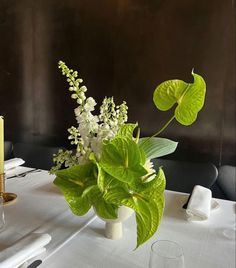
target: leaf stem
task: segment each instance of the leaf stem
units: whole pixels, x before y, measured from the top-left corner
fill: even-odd
[[[145,140],[141,145],[141,147],[148,141],[152,138],[158,135],[164,131],[175,118],[175,115],[173,115],[167,122],[163,127],[150,137]]]
[[[144,182],[146,182],[149,178],[155,174],[155,172],[152,173],[147,175],[141,180]]]
[[[141,147],[152,138],[155,137],[165,130],[169,125],[175,118],[175,115],[173,115],[165,124],[163,127],[150,137],[145,140],[141,145]]]
[[[140,128],[138,128],[138,130],[135,140],[136,143],[138,143],[140,135]]]
[[[175,115],[173,115],[162,128],[153,135],[149,138],[151,138],[157,136],[164,131],[175,118]]]

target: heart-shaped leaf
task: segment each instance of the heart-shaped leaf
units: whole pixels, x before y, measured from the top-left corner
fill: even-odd
[[[160,169],[156,177],[152,181],[148,182],[139,183],[132,189],[125,189],[121,187],[116,187],[111,191],[107,191],[103,196],[106,201],[113,204],[118,205],[123,205],[132,208],[136,212],[137,232],[137,244],[136,248],[148,240],[156,231],[160,223],[163,214],[164,208],[164,199],[165,179],[164,172]]]
[[[174,152],[178,144],[178,143],[169,139],[163,138],[151,137],[153,138],[141,138],[138,143],[140,148],[145,152],[146,158],[151,159],[163,156],[170,154]]]
[[[137,124],[133,124],[129,123],[128,124],[124,124],[123,127],[122,125],[117,134],[118,135],[119,135],[123,138],[128,138],[132,139],[133,138],[133,134],[134,130],[137,126]]]
[[[114,139],[108,143],[103,145],[101,157],[99,164],[107,173],[119,180],[123,182],[130,183],[140,177],[141,177],[147,173],[145,169],[141,164],[143,161],[143,157],[138,146],[132,139],[122,138],[118,136],[118,137]]]
[[[192,72],[194,78],[194,82],[189,84],[181,80],[169,80],[162,83],[154,90],[153,100],[157,108],[163,111],[169,110],[173,105],[177,103],[177,106],[175,110],[175,117],[178,122],[184,125],[190,125],[196,120],[198,112],[201,110],[204,104],[206,88],[205,80],[199,75]]]
[[[91,203],[89,199],[89,191],[93,189],[89,187],[96,185],[96,180],[93,173],[94,165],[90,163],[91,164],[80,165],[69,168],[62,170],[56,171],[56,177],[53,183],[58,186],[64,195],[66,200],[68,203],[73,213],[77,215],[83,215],[88,212],[91,207]]]
[[[107,203],[104,199],[102,195],[97,195],[96,193],[96,202],[94,202],[93,206],[98,216],[104,219],[116,219],[118,215],[117,214],[118,210],[118,206],[116,205]]]
[[[127,184],[117,179],[104,171],[98,164],[98,176],[97,183],[100,190],[103,193],[113,189],[114,188],[120,187],[127,188]]]

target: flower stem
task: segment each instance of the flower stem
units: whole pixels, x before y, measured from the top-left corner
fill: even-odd
[[[164,131],[175,118],[175,115],[173,115],[162,128],[150,137],[145,140],[142,144],[141,146],[142,146],[148,141],[152,138],[156,136],[157,136]]]
[[[173,115],[162,128],[153,135],[150,137],[150,138],[158,136],[158,135],[164,131],[175,118],[175,115]]]

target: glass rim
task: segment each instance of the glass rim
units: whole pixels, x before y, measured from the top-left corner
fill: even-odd
[[[154,242],[153,242],[151,246],[151,253],[152,251],[155,255],[156,254],[161,257],[169,259],[176,259],[184,256],[183,251],[183,250],[182,246],[177,243],[177,242],[169,240],[158,240]],[[160,252],[153,248],[157,245],[163,242],[167,243],[165,242],[171,243],[171,244],[176,246],[180,249],[180,253],[175,256],[171,257],[160,253]]]

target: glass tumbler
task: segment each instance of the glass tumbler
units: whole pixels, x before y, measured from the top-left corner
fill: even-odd
[[[3,205],[4,201],[2,195],[0,195],[0,232],[4,229],[5,225],[5,221],[4,208],[4,203]]]
[[[151,247],[151,250],[149,264],[149,268],[184,268],[184,258],[183,251],[181,246],[175,242],[166,240],[161,240],[154,242]]]

